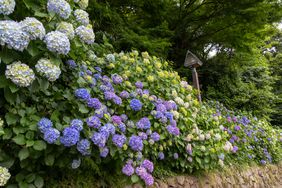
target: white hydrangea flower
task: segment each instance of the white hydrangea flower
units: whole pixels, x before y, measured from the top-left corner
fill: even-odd
[[[89,50],[87,54],[88,56],[88,58],[90,61],[94,61],[97,57],[95,53],[91,50]]]
[[[11,175],[8,170],[7,168],[3,167],[0,166],[0,185],[1,187],[6,185],[6,184],[10,178],[11,176]]]
[[[218,162],[221,167],[225,166],[224,165],[224,161],[220,159],[219,160]]]
[[[55,52],[59,54],[63,54],[65,55],[69,53],[70,49],[70,43],[68,38],[67,35],[61,32],[57,31],[51,31],[53,32],[49,32],[45,37],[44,41],[46,44],[49,51]]]
[[[199,138],[200,141],[204,141],[205,139],[205,135],[204,134],[200,134],[199,137]]]
[[[209,140],[211,137],[210,133],[207,133],[205,136],[206,140]]]
[[[56,30],[63,33],[67,35],[67,36],[70,40],[74,38],[75,34],[73,25],[70,23],[64,22],[62,22],[58,24]]]
[[[35,66],[37,72],[41,75],[45,77],[50,81],[54,81],[58,79],[61,73],[61,71],[59,67],[53,64],[52,63],[52,62],[47,59],[45,59],[43,58],[39,60]]]
[[[189,108],[190,104],[187,102],[185,102],[184,105],[185,108]]]
[[[8,15],[14,12],[15,6],[16,5],[15,0],[0,0],[0,14],[7,15]]]
[[[78,26],[80,27],[76,28],[75,32],[78,37],[79,35],[79,37],[81,41],[86,43],[87,44],[93,44],[95,40],[95,35],[92,28],[88,25],[87,27],[83,26]]]
[[[175,119],[179,119],[179,113],[176,111],[172,111],[173,115]]]
[[[215,136],[214,136],[216,141],[220,141],[221,139],[221,135],[218,133],[216,133]]]
[[[106,60],[109,62],[115,62],[115,56],[112,54],[107,54],[106,56]]]
[[[74,15],[76,19],[77,22],[85,26],[87,26],[89,23],[89,15],[86,11],[79,9],[78,9],[74,11]]]
[[[179,98],[181,97],[176,97],[174,101],[178,104],[180,105],[184,105],[184,103],[183,99]]]
[[[81,9],[86,9],[88,7],[89,1],[90,0],[80,0],[78,1],[78,5],[79,5]]]
[[[233,148],[232,144],[228,141],[227,140],[223,148],[225,151],[231,151]]]
[[[180,83],[181,87],[186,88],[187,88],[188,84],[186,81],[181,81]]]
[[[9,79],[18,86],[23,87],[28,87],[35,79],[35,75],[33,71],[29,66],[18,61],[19,62],[15,62],[7,66],[5,74],[8,79]]]
[[[52,12],[57,14],[64,19],[68,19],[71,14],[72,11],[70,6],[68,2],[64,0],[48,0],[47,7],[48,12]]]
[[[14,49],[20,51],[22,51],[27,48],[28,45],[30,41],[29,35],[27,33],[22,30],[21,26],[22,25],[17,22],[8,20],[3,20],[5,21],[0,21],[0,43],[1,45],[5,45],[6,44],[8,48]]]
[[[44,38],[45,34],[46,34],[45,29],[42,23],[35,18],[31,17],[27,17],[22,21],[20,23],[24,32],[28,33],[31,40],[34,40],[38,38],[41,40]]]
[[[172,93],[172,95],[174,98],[178,96],[177,92],[175,91],[177,90],[173,90]]]

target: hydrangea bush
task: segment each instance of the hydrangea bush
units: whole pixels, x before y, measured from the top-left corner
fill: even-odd
[[[243,113],[229,111],[216,102],[212,102],[200,104],[196,98],[195,92],[187,82],[182,80],[170,67],[171,63],[149,55],[145,52],[141,53],[134,51],[127,53],[108,53],[105,46],[94,43],[95,37],[87,12],[81,9],[87,8],[88,1],[42,0],[16,1],[0,1],[0,42],[3,49],[0,53],[1,62],[0,67],[0,113],[5,122],[0,121],[0,165],[10,169],[12,175],[10,185],[17,183],[20,187],[44,187],[44,177],[48,175],[47,167],[63,169],[78,169],[85,161],[89,161],[102,169],[104,165],[115,164],[121,173],[130,178],[132,182],[140,181],[147,185],[154,184],[155,167],[163,165],[172,170],[187,172],[210,170],[237,163],[257,163],[263,165],[281,160],[282,130],[275,130],[267,122]],[[33,13],[35,17],[24,17],[25,12]],[[15,2],[18,12],[13,12]],[[4,177],[3,184],[10,178]],[[12,21],[16,17],[20,22]]]

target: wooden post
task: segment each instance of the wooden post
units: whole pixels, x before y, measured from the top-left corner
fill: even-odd
[[[196,87],[197,93],[197,97],[200,103],[202,102],[201,99],[200,88],[199,84],[198,75],[195,67],[192,67],[192,71],[193,81],[193,85],[195,89]]]

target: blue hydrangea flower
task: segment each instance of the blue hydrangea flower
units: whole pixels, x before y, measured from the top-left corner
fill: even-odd
[[[44,134],[44,139],[47,143],[52,144],[56,142],[60,135],[60,133],[57,129],[53,128],[47,128],[49,129],[45,129]]]
[[[119,117],[121,117],[123,122],[124,122],[128,120],[128,116],[125,114],[123,114]]]
[[[66,36],[70,39],[68,40],[72,40],[74,38],[75,34],[74,28],[72,24],[67,22],[60,22],[57,26],[56,31],[62,32],[62,33],[66,34]]]
[[[138,136],[134,135],[130,137],[129,142],[129,146],[130,146],[132,150],[137,151],[142,151],[143,149],[143,142],[141,138]]]
[[[80,140],[77,144],[77,149],[83,156],[91,154],[90,153],[90,143],[87,139],[84,139]]]
[[[94,144],[101,148],[105,147],[107,139],[108,138],[104,135],[100,133],[96,132],[92,135],[91,139]]]
[[[86,122],[89,127],[96,128],[100,128],[101,124],[100,118],[99,118],[96,116],[92,116],[88,118],[87,117]]]
[[[101,73],[102,71],[101,67],[96,66],[95,68],[94,66],[95,70],[96,70]]]
[[[149,119],[146,117],[141,118],[136,124],[136,127],[139,129],[149,129],[151,127],[151,123]]]
[[[145,169],[151,173],[153,172],[154,168],[154,166],[152,162],[147,159],[146,159],[142,162],[141,166],[145,168]]]
[[[94,78],[98,80],[102,79],[102,75],[99,73],[95,73],[94,76]]]
[[[14,12],[14,9],[16,4],[15,0],[0,0],[0,14],[7,15],[8,15]]]
[[[123,123],[122,123],[118,125],[119,130],[123,133],[127,132],[126,131],[126,125]]]
[[[139,132],[138,135],[142,140],[146,140],[148,138],[147,134],[143,132]]]
[[[164,113],[166,112],[166,108],[165,105],[161,104],[157,104],[156,109],[156,110],[161,112]]]
[[[102,135],[103,133],[107,138],[111,135],[115,134],[115,126],[113,125],[114,124],[108,123],[106,124],[99,129],[99,131]]]
[[[87,26],[88,27],[83,26],[79,26],[79,27],[75,29],[76,36],[77,35],[80,39],[81,41],[87,44],[89,44],[89,45],[94,43],[95,39],[95,35],[92,28]]]
[[[116,95],[113,97],[113,102],[117,105],[121,105],[122,103],[122,99]]]
[[[74,60],[67,60],[66,63],[70,68],[76,68],[77,66],[77,65]]]
[[[134,174],[134,170],[135,171],[133,167],[130,163],[126,163],[123,167],[122,169],[122,173],[126,175],[126,176],[130,176]]]
[[[106,100],[111,100],[115,97],[115,93],[114,93],[110,91],[108,91],[104,92],[105,101]]]
[[[180,133],[179,129],[178,128],[178,127],[170,125],[169,125],[166,127],[169,133],[173,135],[178,136]]]
[[[142,108],[142,103],[137,99],[132,99],[130,102],[130,106],[133,111],[140,111]]]
[[[100,109],[102,106],[102,105],[99,99],[95,98],[89,98],[87,102],[88,107],[96,109]]]
[[[79,131],[77,131],[77,130],[73,128],[68,127],[63,130],[63,135],[60,139],[61,143],[66,147],[69,147],[74,145],[79,141],[80,135]]]
[[[64,0],[48,0],[47,7],[48,12],[56,13],[57,14],[62,18],[64,19],[68,19],[72,11],[70,6],[68,2]]]
[[[79,119],[73,119],[70,124],[70,128],[73,128],[80,132],[81,131],[83,130],[83,121]]]
[[[83,88],[78,88],[80,89],[76,89],[75,94],[76,97],[83,100],[86,100],[90,98],[90,94],[87,89]]]
[[[151,137],[151,139],[155,141],[159,141],[160,140],[160,136],[157,132],[153,132],[150,137]]]
[[[47,118],[43,117],[45,118],[41,118],[41,119],[38,123],[38,125],[37,123],[39,129],[41,133],[44,133],[47,129],[52,128],[53,124],[51,120]]]
[[[114,136],[113,134],[112,140],[114,144],[115,145],[120,148],[122,148],[122,147],[126,141],[126,137],[123,135],[115,134]]]
[[[44,42],[46,43],[48,50],[49,50],[56,53],[66,55],[69,53],[70,49],[70,42],[66,34],[63,33],[58,31],[50,31],[45,37]]]
[[[178,159],[179,157],[178,153],[174,153],[173,155],[174,159]]]
[[[41,41],[44,37],[46,33],[45,29],[42,23],[35,18],[31,17],[27,17],[22,21],[20,23],[22,27],[22,30],[28,34],[31,40],[40,39]]]
[[[39,60],[35,66],[37,72],[41,75],[46,78],[50,81],[54,81],[58,79],[61,73],[61,72],[60,68],[52,63],[51,62],[50,60],[43,58]]]
[[[100,150],[100,156],[104,158],[107,157],[108,153],[109,153],[109,149],[106,147],[102,148]]]
[[[0,21],[0,45],[4,45],[3,46],[6,44],[8,48],[15,49],[15,50],[22,51],[28,47],[30,40],[28,33],[27,33],[22,30],[22,26],[18,22],[7,20],[3,20],[5,21]]]
[[[82,25],[87,26],[89,23],[89,15],[86,11],[79,9],[78,9],[74,11],[74,15],[76,19],[77,22]]]

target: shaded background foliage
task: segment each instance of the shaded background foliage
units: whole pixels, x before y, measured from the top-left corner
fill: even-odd
[[[95,20],[96,31],[104,31],[99,33],[97,37],[104,35],[108,38],[116,50],[128,51],[132,49],[145,50],[154,55],[170,59],[175,62],[174,67],[182,76],[187,76],[191,81],[191,72],[182,66],[187,48],[195,53],[205,63],[200,72],[200,79],[204,98],[219,100],[230,108],[236,108],[244,110],[251,110],[257,116],[271,117],[273,124],[281,126],[281,77],[279,57],[281,61],[281,32],[272,24],[281,21],[282,11],[281,1],[275,0],[249,0],[243,1],[211,0],[107,0],[90,0],[88,11],[92,20]],[[214,49],[218,52],[215,57],[209,58],[208,53]]]

